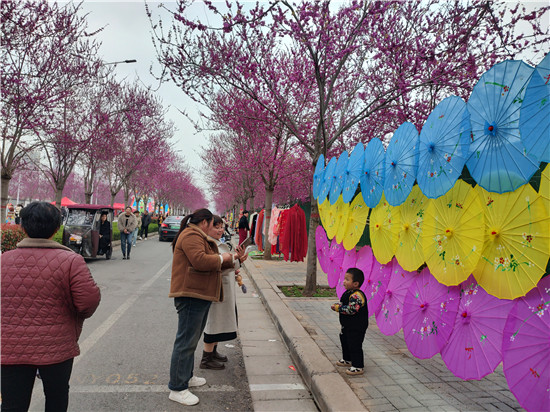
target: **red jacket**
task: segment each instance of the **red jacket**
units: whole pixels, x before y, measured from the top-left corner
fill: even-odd
[[[93,314],[100,302],[100,292],[83,258],[69,249],[52,240],[26,238],[17,245],[17,249],[2,254],[1,263],[1,338],[2,345],[1,360],[2,365],[21,364],[45,365],[63,362],[80,354],[78,341],[84,319],[89,317]]]

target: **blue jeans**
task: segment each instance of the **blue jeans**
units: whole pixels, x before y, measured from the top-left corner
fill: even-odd
[[[170,381],[168,387],[174,391],[181,391],[188,388],[188,381],[193,376],[194,360],[194,354],[205,327],[208,313],[211,303],[210,301],[188,297],[178,297],[174,299],[174,304],[178,313],[178,330],[174,344],[170,367]]]
[[[132,244],[132,240],[133,238],[132,233],[126,234],[124,232],[120,232],[121,238],[121,247],[123,256],[129,256],[130,254]]]
[[[132,233],[132,246],[135,246],[137,241],[138,229],[137,227]]]

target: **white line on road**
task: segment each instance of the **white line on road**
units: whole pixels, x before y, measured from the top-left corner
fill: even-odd
[[[158,392],[160,393],[169,392],[167,385],[71,385],[70,392],[73,393],[135,393]],[[192,388],[193,392],[234,392],[238,390],[235,387],[227,385],[208,385],[210,386],[194,387]]]
[[[303,390],[307,389],[301,384],[297,383],[291,383],[287,384],[250,384],[250,392],[259,391],[272,391],[279,390],[277,391],[288,390]]]
[[[80,356],[75,358],[74,363],[76,365],[79,361],[97,342],[118,320],[136,301],[166,270],[171,264],[171,260],[169,260],[154,276],[145,283],[122,304],[117,310],[98,327],[81,343],[79,344],[80,348]]]

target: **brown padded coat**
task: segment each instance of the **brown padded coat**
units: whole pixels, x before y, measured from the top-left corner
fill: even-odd
[[[224,263],[223,267],[215,240],[207,236],[199,227],[191,223],[179,235],[174,249],[170,290],[169,297],[191,297],[215,302],[223,300],[223,294],[221,269],[233,267],[233,263]]]

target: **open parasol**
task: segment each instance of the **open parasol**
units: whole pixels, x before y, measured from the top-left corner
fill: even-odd
[[[319,194],[318,198],[318,202],[320,203],[324,202],[325,198],[329,195],[332,183],[335,177],[335,170],[337,162],[337,157],[332,157],[325,168],[323,177],[323,181],[321,185]]]
[[[345,180],[347,170],[348,158],[348,151],[343,151],[339,157],[334,171],[333,178],[329,194],[329,199],[331,204],[335,203],[341,195]]]
[[[519,122],[519,128],[521,135],[521,140],[525,148],[528,155],[539,161],[550,162],[550,53],[547,53],[545,57],[536,67],[525,92],[525,96],[521,106]]]
[[[353,268],[356,267],[356,262],[357,260],[355,247],[351,250],[345,251],[343,261],[342,260],[340,275],[337,284],[336,288],[337,296],[340,298],[345,291],[345,288],[343,287],[343,283],[345,276],[345,274],[349,268]]]
[[[526,87],[534,69],[521,61],[505,61],[494,66],[483,75],[473,89],[467,105],[470,116],[472,131],[472,140],[466,165],[473,179],[488,191],[502,193],[511,191],[528,182],[531,177],[538,169],[538,164],[534,158],[526,154],[524,146],[520,138],[519,121],[521,103],[524,97]]]
[[[342,188],[343,201],[347,203],[351,202],[359,184],[363,171],[364,149],[364,145],[360,142],[355,147],[349,157],[347,164],[347,166],[343,189]]]
[[[349,250],[355,247],[360,240],[366,226],[369,213],[369,209],[364,202],[362,194],[360,192],[352,202],[349,208],[349,213],[347,219],[347,224],[343,241],[343,245],[346,250]]]
[[[481,258],[473,273],[480,285],[490,294],[502,299],[513,299],[524,295],[530,290],[535,287],[544,273],[549,256],[549,234],[550,220],[542,199],[530,185],[525,185],[513,192],[501,194],[487,192],[479,186],[475,189],[482,200],[485,214],[485,230],[486,236]]]
[[[341,194],[338,201],[334,206],[338,214],[338,226],[336,231],[335,238],[337,242],[342,244],[345,236],[349,221],[350,208],[350,204],[344,203]]]
[[[424,268],[411,284],[405,297],[403,315],[403,329],[405,341],[409,350],[415,357],[423,359],[430,358],[441,351],[447,342],[452,332],[460,299],[460,289],[456,286],[445,286],[438,282],[430,272],[428,268]]]
[[[317,162],[314,173],[313,180],[313,185],[312,190],[314,199],[318,199],[321,189],[324,178],[325,164],[324,165],[325,159],[323,154],[321,154]]]
[[[384,194],[390,205],[397,206],[404,202],[412,189],[416,177],[418,154],[418,146],[419,136],[416,128],[411,122],[405,122],[396,130],[386,150],[385,167]]]
[[[499,299],[487,294],[480,285],[479,286],[472,275],[467,280],[461,284],[460,302],[453,330],[448,342],[441,352],[442,358],[448,368],[454,375],[466,380],[478,380],[493,372],[502,360],[501,346],[504,327],[508,314],[514,302]]]
[[[337,243],[334,238],[331,243],[328,258],[328,264],[327,279],[329,287],[334,288],[336,287],[340,274],[345,251],[341,244]]]
[[[529,411],[546,411],[550,410],[550,289],[550,275],[541,279],[537,287],[529,292],[525,297],[518,299],[509,314],[504,329],[502,345],[504,374],[506,378],[510,389],[522,407]]]
[[[422,244],[425,260],[432,274],[439,282],[449,286],[456,285],[466,280],[476,266],[480,257],[484,242],[484,234],[481,229],[484,224],[484,216],[481,200],[469,185],[459,180],[449,192],[437,199],[430,200],[425,215],[422,234]]]
[[[446,98],[436,106],[429,116],[421,130],[419,144],[419,160],[417,176],[418,185],[424,194],[430,198],[436,198],[446,193],[455,183],[462,172],[469,151],[471,127],[466,104],[460,97],[452,96]]]
[[[421,240],[422,227],[425,210],[427,206],[428,200],[421,191],[418,185],[415,185],[406,200],[399,208],[400,214],[400,224],[396,248],[395,255],[400,265],[406,270],[417,270],[424,262],[424,257]]]
[[[375,315],[378,311],[384,299],[387,287],[390,282],[392,261],[386,264],[380,263],[373,257],[372,269],[368,277],[365,271],[365,279],[363,284],[360,289],[364,292],[367,299],[369,316]]]
[[[320,266],[324,273],[328,273],[329,265],[329,258],[330,244],[327,238],[326,232],[323,227],[319,225],[316,229],[316,247],[317,255],[319,262]]]
[[[333,239],[336,235],[341,223],[342,215],[342,210],[348,205],[343,203],[341,196],[336,203],[331,205],[328,199],[320,206],[323,210],[321,214],[321,218],[328,237],[329,239]]]
[[[372,248],[374,255],[379,262],[384,264],[389,262],[394,255],[395,249],[397,244],[399,227],[400,223],[399,218],[399,208],[390,205],[382,195],[380,203],[371,211],[369,229]]]
[[[373,208],[377,206],[380,201],[384,188],[385,166],[384,168],[385,151],[382,142],[377,138],[372,138],[366,147],[364,154],[363,170],[360,180],[361,190],[365,202],[368,207]]]
[[[402,327],[403,304],[409,287],[417,276],[417,272],[409,272],[401,268],[396,259],[392,259],[392,264],[387,267],[391,272],[390,279],[383,299],[381,305],[376,313],[376,322],[381,332],[386,335],[393,335],[399,331]]]
[[[543,202],[546,208],[546,212],[550,214],[550,166],[547,164],[545,168],[541,174],[541,179],[538,194],[543,198]]]

